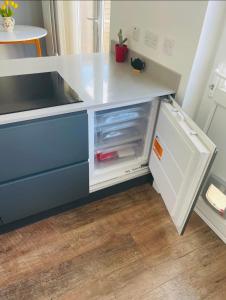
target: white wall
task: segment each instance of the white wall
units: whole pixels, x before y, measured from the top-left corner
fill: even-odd
[[[182,78],[178,93],[178,101],[182,101],[193,62],[207,6],[208,1],[112,1],[111,14],[111,31],[110,35],[111,39],[117,39],[117,33],[120,27],[129,38],[128,46],[132,49],[181,74]],[[146,28],[147,29],[159,35],[159,46],[157,50],[153,50],[145,45],[143,41]],[[169,37],[175,41],[175,48],[172,56],[168,56],[162,52],[164,37]],[[137,42],[132,39],[132,29],[134,26],[139,27],[141,30],[140,40]]]
[[[208,96],[209,92],[209,85],[213,83],[214,81],[214,71],[220,63],[225,63],[226,65],[226,50],[225,52],[226,46],[226,20],[225,20],[223,25],[223,29],[221,37],[219,41],[218,45],[216,45],[216,55],[214,60],[213,63],[211,72],[209,74],[209,78],[207,82],[206,81],[206,86],[201,100],[201,104],[199,110],[196,120],[196,121],[201,128],[203,128],[204,127],[207,120],[208,116],[211,111],[211,110],[214,105],[213,101],[215,99]]]
[[[226,2],[222,1],[209,1],[206,14],[204,21],[202,30],[198,46],[194,60],[183,102],[183,109],[194,119],[196,119],[197,113],[200,106],[203,95],[211,70],[216,53],[217,45],[220,39],[222,32],[222,28],[225,21]]]
[[[222,25],[223,28],[221,36],[218,42],[215,46],[216,47],[215,56],[212,66],[212,71],[208,74],[209,78],[206,82],[206,86],[204,92],[196,121],[201,128],[205,128],[208,135],[211,139],[216,145],[218,149],[218,153],[214,162],[211,172],[215,174],[225,182],[226,182],[226,140],[225,136],[226,120],[226,110],[224,105],[219,105],[214,112],[215,105],[214,104],[214,100],[220,100],[224,103],[226,103],[226,94],[217,92],[217,90],[213,95],[213,97],[209,97],[209,85],[215,82],[216,78],[213,73],[220,63],[226,63],[226,19],[224,16],[224,21]],[[222,97],[220,99],[217,97]],[[211,117],[209,120],[209,115]]]
[[[35,0],[31,0],[33,1],[17,1],[20,5],[19,9],[17,9],[14,17],[17,25],[32,25],[36,26],[43,27],[42,6],[41,1]],[[0,59],[15,58],[27,57],[36,56],[36,51],[34,46],[32,45],[0,45]],[[46,42],[42,41],[44,53],[45,53],[45,43]]]

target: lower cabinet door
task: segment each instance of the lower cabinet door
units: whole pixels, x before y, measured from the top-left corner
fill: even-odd
[[[68,203],[80,198],[87,196],[89,192],[89,173],[88,162],[84,162],[37,175],[0,185],[0,216],[4,224],[9,223],[46,210]]]

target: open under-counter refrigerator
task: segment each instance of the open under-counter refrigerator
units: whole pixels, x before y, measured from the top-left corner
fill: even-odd
[[[207,174],[215,156],[216,152],[216,146],[192,120],[186,115],[175,101],[171,99],[159,99],[157,98],[141,103],[130,105],[111,106],[107,109],[103,110],[89,110],[89,143],[90,147],[89,151],[90,179],[90,192],[92,192],[151,172],[155,183],[160,193],[172,219],[179,233],[182,234],[200,193]]]

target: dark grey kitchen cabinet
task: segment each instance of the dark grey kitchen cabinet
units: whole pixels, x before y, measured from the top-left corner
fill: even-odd
[[[6,125],[0,126],[0,217],[3,225],[38,213],[56,207],[60,206],[84,197],[89,194],[89,174],[88,151],[88,118],[86,110],[81,112],[68,114]]]
[[[0,185],[0,216],[4,224],[12,222],[38,213],[73,201],[80,198],[87,196],[89,192],[89,171],[88,162],[83,162],[66,167],[32,176],[6,183]]]
[[[23,122],[0,126],[0,183],[6,182],[34,174],[73,164],[77,162],[88,161],[88,117],[86,111],[76,113],[68,114]]]

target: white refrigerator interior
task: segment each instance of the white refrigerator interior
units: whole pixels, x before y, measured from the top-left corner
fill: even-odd
[[[149,172],[148,167],[148,163],[151,141],[155,119],[157,114],[157,109],[159,100],[153,99],[152,101],[121,107],[116,107],[98,111],[89,111],[90,125],[90,143],[91,147],[90,156],[90,175],[91,191],[99,189],[107,186],[111,186],[119,180],[119,182],[145,174]],[[91,128],[94,128],[93,133]]]

